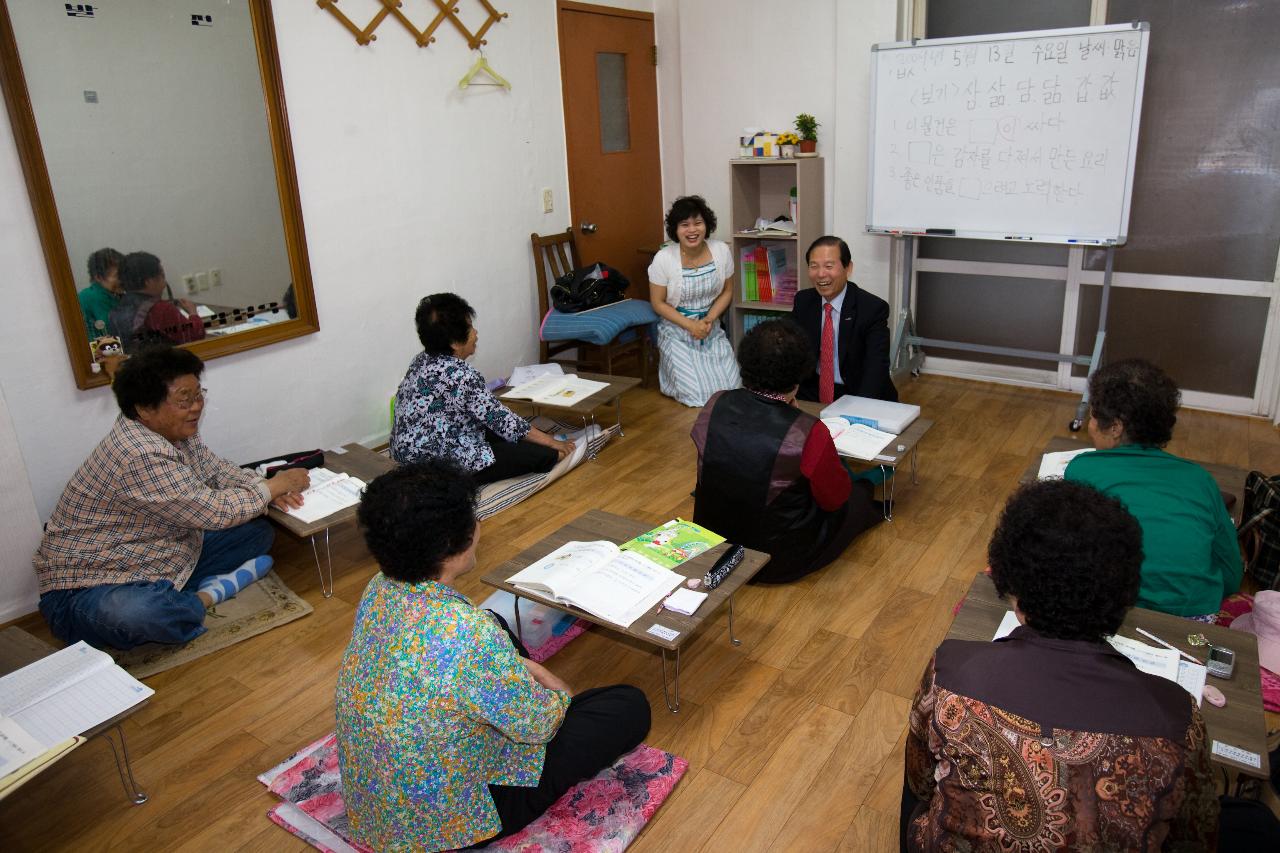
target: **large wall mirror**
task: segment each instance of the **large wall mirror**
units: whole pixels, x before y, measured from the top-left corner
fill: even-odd
[[[312,333],[318,327],[269,0],[116,0],[82,4],[48,0],[0,0],[0,77],[38,225],[77,384],[83,389],[108,381],[94,366],[90,341],[107,335],[119,337],[126,352],[156,339],[184,343],[206,359]]]

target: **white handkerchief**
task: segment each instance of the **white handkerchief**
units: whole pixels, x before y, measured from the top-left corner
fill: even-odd
[[[709,595],[704,592],[699,592],[681,587],[665,599],[664,608],[685,615],[692,615]]]

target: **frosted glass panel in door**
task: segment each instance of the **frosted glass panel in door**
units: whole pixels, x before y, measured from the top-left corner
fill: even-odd
[[[601,52],[596,55],[597,84],[602,152],[607,153],[630,151],[630,131],[626,60],[626,54]]]

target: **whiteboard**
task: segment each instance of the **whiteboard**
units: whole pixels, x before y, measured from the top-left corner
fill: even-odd
[[[872,101],[869,155],[867,232],[1100,245],[1120,244],[1126,241],[1150,26],[1140,23],[881,44],[872,47]]]

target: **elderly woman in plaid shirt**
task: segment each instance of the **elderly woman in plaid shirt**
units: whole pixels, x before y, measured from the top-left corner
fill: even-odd
[[[127,649],[146,642],[184,643],[204,633],[205,608],[218,604],[266,574],[273,562],[266,554],[274,535],[263,515],[270,501],[281,507],[298,506],[309,479],[305,470],[286,470],[267,481],[214,455],[197,435],[207,390],[198,385],[204,363],[190,351],[164,347],[138,353],[123,365],[112,386],[121,411],[112,429],[66,485],[34,558],[40,593],[40,609],[54,634],[66,642]]]

